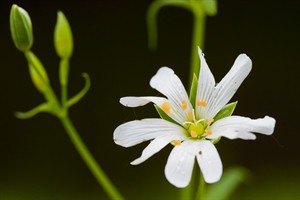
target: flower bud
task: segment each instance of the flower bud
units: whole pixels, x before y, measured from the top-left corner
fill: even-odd
[[[60,10],[57,14],[57,20],[54,33],[54,43],[57,54],[62,58],[70,58],[72,54],[73,50],[73,38],[70,26],[66,18],[62,12]]]
[[[26,11],[20,7],[14,4],[11,9],[10,16],[10,28],[13,41],[17,49],[18,49],[23,52],[30,50],[31,47],[33,43],[33,39],[32,26],[31,22],[30,17]]]
[[[25,53],[25,56],[28,62],[30,75],[33,83],[34,85],[41,93],[45,92],[49,83],[49,81],[47,73],[43,65],[40,61],[35,54],[30,51],[29,51]]]

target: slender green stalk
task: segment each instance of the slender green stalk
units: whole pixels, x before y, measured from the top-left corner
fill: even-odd
[[[194,200],[195,195],[195,191],[196,187],[195,187],[198,183],[198,178],[195,177],[198,177],[199,169],[197,165],[199,164],[195,162],[193,169],[191,180],[189,185],[181,190],[180,197],[181,200]]]
[[[200,180],[198,190],[196,196],[196,200],[206,200],[207,196],[206,195],[206,184],[204,180],[204,178],[201,172],[200,175]]]
[[[117,190],[98,164],[80,137],[77,131],[74,127],[68,116],[62,116],[60,119],[63,126],[68,134],[76,149],[94,176],[97,180],[99,184],[100,184],[111,199],[116,200],[120,200],[124,199],[121,195]]]
[[[31,64],[35,68],[37,73],[40,78],[45,91],[43,93],[48,103],[51,103],[53,111],[53,114],[59,118],[62,124],[74,145],[76,149],[89,169],[92,173],[100,185],[112,200],[122,200],[124,199],[120,194],[106,175],[100,166],[94,158],[80,137],[77,131],[70,120],[68,116],[68,107],[67,84],[69,67],[69,63],[68,59],[62,59],[60,65],[60,72],[61,94],[61,105],[58,100],[50,84],[45,75],[42,74],[44,68],[37,58],[33,57],[33,53],[28,51],[24,53],[29,64]]]
[[[60,70],[59,77],[60,75],[61,92],[61,98],[62,108],[63,106],[66,110],[67,112],[68,106],[67,108],[68,94],[67,85],[68,81],[69,67],[69,60],[67,59],[62,59],[60,62]]]
[[[205,23],[206,17],[205,13],[198,10],[193,12],[194,14],[193,31],[192,36],[191,51],[190,66],[189,85],[190,86],[191,86],[193,79],[194,73],[198,77],[199,72],[200,68],[198,52],[198,47],[200,47],[203,51],[204,43]]]

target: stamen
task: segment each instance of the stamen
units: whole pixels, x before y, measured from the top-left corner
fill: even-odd
[[[197,100],[197,106],[207,107],[205,106],[207,106],[207,102],[205,101]]]
[[[208,124],[209,127],[214,121],[213,117],[212,119],[208,120],[207,124]]]
[[[161,106],[162,110],[166,113],[169,114],[171,109],[171,107],[169,103],[168,102],[164,102]]]
[[[181,106],[183,110],[186,110],[187,106],[187,102],[184,100],[181,102]]]
[[[171,143],[172,145],[176,146],[181,144],[181,141],[179,140],[172,140]]]
[[[211,135],[212,133],[212,131],[208,129],[206,129],[205,132],[207,135]]]
[[[191,112],[188,112],[188,118],[189,120],[193,120],[194,118],[194,116],[193,111],[189,111]]]
[[[198,135],[197,132],[193,131],[191,131],[190,135],[192,136],[190,137],[197,138]]]

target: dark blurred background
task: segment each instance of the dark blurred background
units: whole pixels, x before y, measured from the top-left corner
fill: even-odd
[[[171,145],[141,165],[131,166],[129,162],[138,157],[147,143],[129,148],[125,148],[115,145],[112,139],[112,134],[116,126],[130,120],[157,116],[153,106],[133,109],[122,107],[118,102],[120,97],[130,95],[157,95],[156,91],[150,88],[149,81],[159,67],[165,65],[173,68],[185,85],[188,85],[188,77],[192,22],[192,15],[187,11],[177,8],[164,8],[159,15],[159,30],[158,51],[150,52],[147,48],[147,36],[145,18],[146,11],[151,1],[133,1],[59,0],[38,1],[22,0],[10,1],[0,0],[0,51],[1,69],[0,90],[1,94],[0,135],[0,200],[13,200],[108,199],[80,158],[58,120],[52,116],[45,114],[40,114],[31,119],[21,120],[14,117],[14,112],[29,110],[44,100],[34,88],[29,77],[26,61],[22,53],[16,50],[11,40],[9,28],[9,13],[11,5],[15,3],[27,10],[32,18],[34,34],[34,45],[32,49],[45,65],[55,90],[59,94],[58,71],[58,60],[53,45],[53,33],[57,11],[62,10],[68,18],[73,31],[75,47],[71,63],[71,70],[69,86],[70,95],[74,95],[84,84],[81,73],[88,72],[92,80],[91,90],[82,101],[71,109],[70,114],[73,121],[90,150],[116,185],[128,199],[172,199],[178,195],[178,190],[167,182],[164,176],[164,168]],[[272,137],[258,135],[255,141],[232,140],[223,139],[217,145],[225,170],[236,165],[244,166],[252,172],[252,178],[239,189],[231,199],[249,200],[254,199],[300,199],[299,118],[299,91],[300,43],[300,0],[283,1],[235,0],[233,1],[219,1],[217,16],[207,18],[205,49],[206,59],[217,80],[221,79],[229,70],[238,54],[245,53],[253,60],[253,70],[233,98],[239,101],[235,114],[257,118],[267,115],[273,116],[277,120],[276,129]]]

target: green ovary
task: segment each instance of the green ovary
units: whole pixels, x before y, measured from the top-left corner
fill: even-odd
[[[191,137],[197,139],[195,138],[200,138],[203,134],[205,129],[204,125],[202,123],[194,124],[195,123],[191,124],[188,128],[188,135]]]

